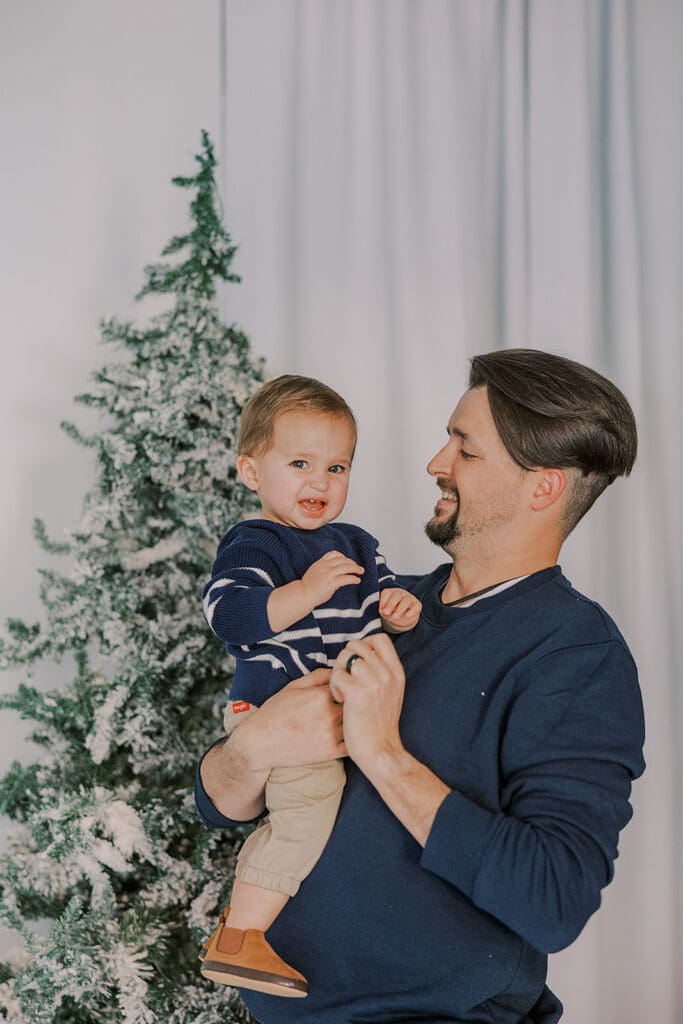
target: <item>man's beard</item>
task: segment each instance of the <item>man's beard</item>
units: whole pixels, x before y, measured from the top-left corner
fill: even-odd
[[[462,535],[457,523],[460,507],[460,501],[457,489],[442,487],[443,490],[448,490],[456,496],[457,502],[454,512],[445,520],[438,519],[436,515],[425,524],[425,532],[431,542],[445,549]],[[444,482],[440,481],[436,481],[441,487]]]

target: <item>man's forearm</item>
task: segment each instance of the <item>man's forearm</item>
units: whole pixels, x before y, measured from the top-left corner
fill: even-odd
[[[257,817],[264,809],[264,789],[269,772],[251,768],[240,743],[238,727],[226,741],[211,748],[204,757],[200,771],[202,783],[209,798],[217,810],[223,815],[236,821],[249,821]]]
[[[387,806],[421,846],[425,846],[439,807],[452,790],[426,766],[402,748],[394,752],[377,755],[372,764],[363,769]]]

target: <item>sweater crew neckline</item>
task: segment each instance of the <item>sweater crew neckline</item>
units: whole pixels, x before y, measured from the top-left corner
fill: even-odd
[[[242,527],[275,528],[275,531],[285,531],[303,535],[308,535],[324,531],[329,528],[343,527],[343,523],[337,520],[319,525],[311,529],[293,526],[260,516],[254,516],[256,517],[246,518],[235,524],[235,528]]]
[[[422,617],[434,625],[440,625],[458,618],[466,618],[494,610],[531,592],[539,587],[560,577],[562,573],[561,567],[557,564],[528,575],[517,582],[495,593],[467,605],[451,605],[442,603],[440,596],[452,568],[451,562],[438,566],[428,578],[435,585],[429,587],[423,599]]]

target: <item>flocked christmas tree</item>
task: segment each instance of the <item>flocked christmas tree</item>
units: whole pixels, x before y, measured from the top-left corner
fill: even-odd
[[[210,1024],[249,1020],[234,991],[202,980],[196,952],[224,902],[238,839],[199,826],[191,792],[195,761],[210,735],[219,733],[218,703],[230,680],[227,658],[202,619],[200,598],[217,540],[227,527],[251,509],[250,495],[236,484],[234,465],[237,423],[242,405],[262,380],[262,365],[251,357],[246,335],[221,323],[217,303],[217,284],[239,280],[230,270],[235,250],[217,212],[214,154],[205,132],[196,176],[175,178],[173,183],[192,192],[190,231],[171,240],[162,255],[181,259],[148,267],[141,295],[167,295],[167,309],[142,329],[114,319],[102,323],[102,338],[124,349],[125,357],[96,372],[90,391],[76,400],[100,412],[100,430],[89,437],[69,423],[64,427],[77,441],[96,450],[97,481],[85,498],[83,518],[65,545],[52,543],[40,522],[36,531],[45,551],[70,557],[69,572],[42,571],[43,624],[10,621],[0,648],[0,665],[12,668],[65,659],[74,666],[71,684],[45,694],[28,683],[2,702],[33,723],[31,737],[44,751],[39,762],[25,767],[15,764],[0,783],[0,809],[15,822],[0,864],[0,920],[22,935],[26,952],[11,965],[0,964],[0,1015],[13,1024]],[[37,918],[49,920],[49,934],[32,926]]]

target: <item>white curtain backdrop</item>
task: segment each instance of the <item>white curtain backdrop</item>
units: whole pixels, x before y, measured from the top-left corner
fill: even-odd
[[[246,328],[273,373],[301,372],[320,377],[345,394],[359,416],[360,442],[347,516],[379,535],[390,561],[407,571],[427,570],[442,559],[421,534],[436,493],[423,468],[441,441],[447,419],[465,384],[468,355],[499,347],[526,346],[548,349],[586,362],[612,377],[632,400],[640,426],[640,455],[632,478],[612,486],[568,544],[561,564],[576,586],[602,602],[619,623],[639,662],[647,715],[647,773],[634,790],[635,820],[623,835],[615,883],[606,891],[603,907],[571,949],[551,958],[550,982],[565,1003],[568,1024],[680,1024],[683,1014],[680,975],[682,945],[681,654],[679,635],[683,591],[678,516],[683,505],[681,458],[683,149],[683,6],[676,0],[229,0],[220,5],[224,47],[222,151],[226,218],[240,249],[237,267],[245,282],[224,295],[226,316]]]
[[[407,571],[426,571],[443,558],[422,534],[437,492],[424,467],[443,439],[446,421],[466,382],[468,356],[500,346],[534,345],[585,361],[613,377],[632,400],[640,425],[641,449],[633,476],[612,486],[569,541],[561,563],[575,586],[601,601],[621,627],[639,663],[647,717],[647,773],[634,789],[635,818],[623,835],[616,874],[600,910],[571,949],[551,958],[550,983],[565,1003],[567,1024],[682,1024],[683,718],[681,633],[683,570],[677,518],[683,503],[681,463],[683,351],[683,4],[678,0],[270,0],[99,0],[3,0],[0,4],[0,345],[0,488],[0,616],[41,617],[35,568],[48,562],[31,537],[32,516],[44,517],[53,536],[74,523],[93,472],[89,458],[58,431],[59,421],[74,416],[71,396],[86,389],[89,370],[112,356],[95,345],[97,321],[108,313],[145,318],[150,310],[128,305],[142,281],[142,268],[181,225],[186,197],[170,187],[170,176],[190,171],[202,126],[212,131],[222,157],[225,218],[240,249],[236,263],[244,282],[223,294],[225,316],[244,327],[274,374],[290,371],[316,375],[343,392],[359,416],[360,440],[346,515],[379,536],[390,562]],[[0,770],[32,753],[20,740],[25,727],[7,712],[0,719]],[[39,673],[39,683],[59,686],[65,671],[52,664]],[[0,687],[11,690],[18,679],[2,676]]]

